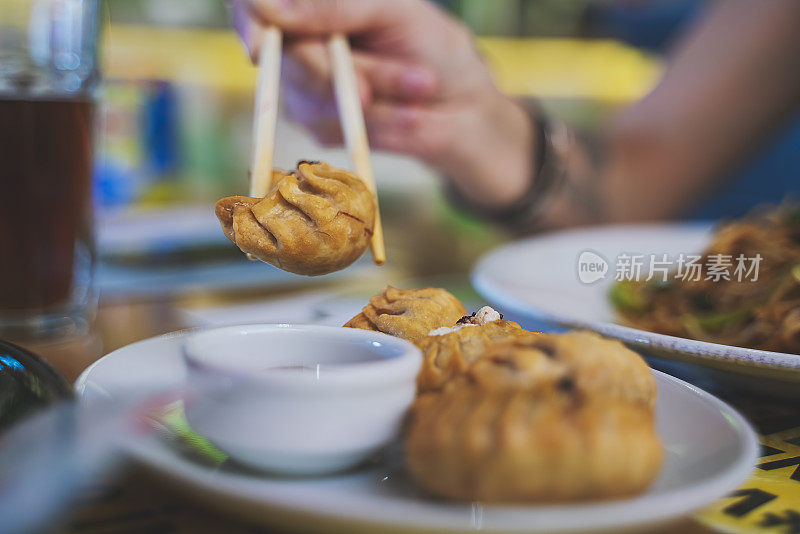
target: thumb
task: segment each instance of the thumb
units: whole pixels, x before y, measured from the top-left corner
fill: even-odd
[[[394,0],[243,0],[251,15],[262,23],[275,25],[287,32],[296,34],[313,35],[328,34],[332,32],[357,33],[369,31],[391,24],[396,24],[399,18],[409,11],[409,3]]]

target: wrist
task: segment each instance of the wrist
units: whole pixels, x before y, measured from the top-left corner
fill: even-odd
[[[538,230],[550,224],[547,220],[547,212],[554,199],[559,197],[564,185],[564,152],[573,136],[560,124],[553,125],[541,111],[529,110],[530,122],[533,126],[533,143],[529,148],[529,153],[535,156],[529,160],[534,162],[535,166],[530,172],[526,188],[519,196],[504,204],[491,206],[482,201],[477,201],[465,195],[458,189],[451,185],[449,193],[452,201],[469,211],[473,212],[480,217],[500,224],[515,232],[527,233]]]
[[[437,166],[443,172],[450,177],[459,194],[476,205],[490,209],[499,209],[514,202],[525,194],[535,176],[536,161],[533,148],[537,142],[537,132],[529,113],[517,102],[496,91],[492,91],[475,102],[470,111],[473,116],[469,121],[470,127],[465,129],[459,140]]]

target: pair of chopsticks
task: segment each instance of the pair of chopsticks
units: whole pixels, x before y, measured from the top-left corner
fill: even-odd
[[[376,208],[376,215],[371,242],[371,251],[376,265],[385,264],[385,249],[376,188],[369,155],[369,148],[364,118],[360,100],[352,55],[348,42],[344,35],[336,33],[329,39],[328,47],[332,62],[334,91],[345,141],[355,173],[360,177],[373,194]],[[251,172],[250,197],[265,197],[271,187],[281,64],[282,34],[278,28],[268,27],[263,32],[259,56],[254,123],[254,146]]]

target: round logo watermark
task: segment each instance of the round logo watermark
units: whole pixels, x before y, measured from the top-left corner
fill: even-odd
[[[591,284],[596,282],[605,278],[609,270],[609,264],[605,258],[592,251],[587,250],[580,253],[578,258],[577,269],[578,279],[585,284]]]

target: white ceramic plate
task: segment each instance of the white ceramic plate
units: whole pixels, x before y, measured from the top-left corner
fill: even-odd
[[[621,254],[644,255],[646,264],[650,254],[675,258],[680,254],[697,254],[704,248],[713,233],[711,225],[625,225],[559,232],[518,241],[495,250],[480,260],[473,272],[472,281],[477,291],[494,305],[527,319],[549,323],[562,327],[590,329],[622,341],[651,355],[684,361],[730,371],[791,381],[800,381],[800,355],[788,354],[730,346],[653,333],[616,324],[614,311],[608,299],[608,290],[614,281],[616,260]],[[593,283],[583,283],[578,276],[579,259],[586,250],[598,255],[609,264],[606,277]]]
[[[399,451],[388,451],[380,461],[348,474],[310,479],[271,478],[228,465],[213,469],[185,454],[173,440],[163,438],[130,448],[134,457],[179,482],[183,488],[212,505],[259,522],[303,531],[334,532],[410,531],[449,532],[479,529],[489,532],[559,532],[633,528],[673,519],[714,502],[738,486],[750,473],[756,461],[758,442],[753,430],[739,414],[718,399],[675,378],[656,372],[658,385],[657,426],[666,448],[666,462],[656,483],[647,493],[632,499],[607,502],[543,506],[513,507],[449,503],[432,499],[419,492],[405,476]],[[180,388],[186,376],[180,350],[185,332],[142,341],[111,353],[85,371],[75,385],[84,402],[95,403],[122,396],[144,396],[169,388]]]

